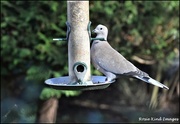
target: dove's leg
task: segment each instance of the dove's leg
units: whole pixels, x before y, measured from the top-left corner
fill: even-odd
[[[107,82],[111,82],[111,81],[116,79],[116,75],[112,73],[105,70],[98,65],[96,64],[93,65],[97,68],[96,69],[103,73],[106,77],[105,84]]]
[[[105,72],[104,74],[106,77],[106,82],[109,82],[115,79],[116,77],[116,75],[110,72]]]

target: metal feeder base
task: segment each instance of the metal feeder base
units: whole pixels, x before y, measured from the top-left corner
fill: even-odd
[[[45,81],[45,84],[50,86],[51,87],[55,89],[64,90],[94,90],[107,88],[110,84],[114,82],[116,80],[110,81],[112,82],[107,82],[105,81],[106,77],[104,76],[92,76],[91,79],[93,83],[94,84],[77,84],[71,85],[67,84],[70,82],[70,77],[68,76],[63,76],[65,77],[61,77],[48,79]]]

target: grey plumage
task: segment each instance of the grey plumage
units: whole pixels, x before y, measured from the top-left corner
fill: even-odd
[[[105,26],[100,24],[92,31],[97,34],[96,38],[104,38],[105,40],[106,41],[94,40],[91,47],[91,58],[92,62],[96,69],[103,73],[107,78],[107,81],[110,81],[116,79],[118,76],[123,75],[127,76],[134,77],[141,80],[146,82],[157,86],[162,88],[169,89],[168,87],[153,79],[146,73],[142,71],[136,67],[130,62],[124,58],[121,54],[111,47],[109,43],[107,41],[108,30]]]

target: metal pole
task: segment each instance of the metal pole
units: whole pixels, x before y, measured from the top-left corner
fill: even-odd
[[[83,81],[83,82],[87,82],[89,81],[91,82],[90,62],[90,42],[88,33],[87,28],[89,21],[89,1],[67,1],[67,7],[68,21],[71,27],[71,32],[69,37],[68,46],[68,59],[69,69],[70,83],[77,82],[77,77],[74,72],[73,68],[74,64],[78,62],[82,62],[86,64],[87,70],[84,76]]]

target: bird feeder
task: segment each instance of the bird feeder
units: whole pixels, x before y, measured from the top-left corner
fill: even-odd
[[[89,20],[89,1],[67,1],[67,3],[68,21],[66,22],[67,28],[66,38],[56,38],[52,40],[56,40],[59,41],[66,40],[68,43],[68,60],[69,76],[48,79],[45,81],[45,85],[46,84],[53,88],[63,90],[88,90],[103,89],[108,87],[113,81],[109,82],[105,81],[106,77],[104,76],[92,76],[91,74],[90,59],[90,41],[98,38],[91,38],[91,34],[90,27],[91,23]],[[97,39],[101,40],[101,37]]]

